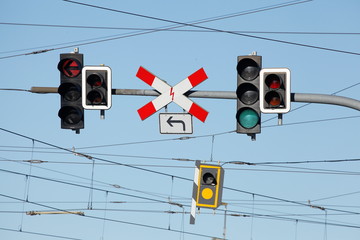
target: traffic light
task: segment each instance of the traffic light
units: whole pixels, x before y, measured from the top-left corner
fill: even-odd
[[[222,200],[222,192],[224,177],[224,171],[221,166],[204,164],[199,164],[199,173],[197,181],[198,181],[197,187],[196,202],[196,207],[200,207],[211,208],[215,209],[221,204]]]
[[[61,129],[70,129],[74,130],[79,134],[79,130],[84,128],[84,110],[82,106],[82,92],[81,71],[83,67],[83,54],[75,53],[69,53],[67,54],[60,54],[60,60],[58,64],[58,69],[60,72],[60,85],[58,88],[58,92],[61,96],[61,107],[57,115],[61,118]]]
[[[262,61],[262,56],[250,55],[248,56],[238,56],[237,61],[237,88],[236,92],[237,96],[237,114],[236,112],[237,127],[236,132],[250,135],[254,136],[254,134],[261,132],[261,115],[259,103],[259,74],[261,69]]]
[[[290,111],[290,70],[286,68],[272,68],[268,69],[262,69],[260,72],[260,108],[262,113],[276,113],[280,114],[282,113],[286,113]]]
[[[85,109],[100,110],[106,110],[110,108],[112,103],[112,75],[111,68],[107,66],[85,66],[82,70],[82,82],[83,86],[82,93],[83,96],[82,101],[82,105]]]

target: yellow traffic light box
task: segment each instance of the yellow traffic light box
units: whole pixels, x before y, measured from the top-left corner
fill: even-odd
[[[224,171],[221,166],[206,164],[198,164],[199,172],[197,181],[196,198],[196,207],[200,207],[211,208],[215,209],[221,204],[222,200],[222,192],[224,177]]]

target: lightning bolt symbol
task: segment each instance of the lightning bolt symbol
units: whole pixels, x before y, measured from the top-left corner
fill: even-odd
[[[174,100],[174,96],[175,92],[173,92],[173,87],[171,87],[170,90],[170,96],[172,96],[172,102]]]

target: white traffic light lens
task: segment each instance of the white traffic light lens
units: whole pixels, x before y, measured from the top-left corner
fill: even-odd
[[[81,87],[78,85],[71,83],[67,82],[69,83],[64,83],[60,85],[58,89],[58,93],[67,101],[73,102],[78,100],[81,96]]]
[[[259,65],[252,59],[248,58],[245,58],[238,62],[237,69],[238,74],[244,79],[248,81],[251,81],[255,79],[259,74],[260,70],[261,70]]]
[[[256,112],[252,109],[243,109],[242,111],[237,114],[238,122],[241,126],[247,129],[250,129],[255,127],[258,123],[260,118],[257,112]]]
[[[211,173],[208,172],[204,174],[203,177],[203,183],[206,185],[215,185],[217,184],[215,176]]]
[[[236,93],[239,100],[244,104],[249,105],[253,104],[258,100],[259,96],[259,90],[252,84],[249,83],[245,83],[240,85],[239,86]]]
[[[63,119],[65,123],[70,124],[75,124],[79,123],[82,119],[83,115],[81,110],[75,107],[67,106],[60,109],[58,115],[61,119]]]

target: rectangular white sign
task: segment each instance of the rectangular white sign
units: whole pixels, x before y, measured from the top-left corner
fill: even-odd
[[[192,115],[187,113],[160,113],[159,115],[160,131],[161,134],[192,134],[193,132],[192,119]]]

